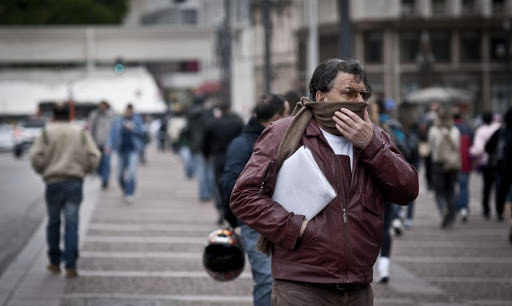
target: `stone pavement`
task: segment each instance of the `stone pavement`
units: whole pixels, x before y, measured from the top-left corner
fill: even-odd
[[[78,265],[80,277],[68,280],[62,275],[51,275],[46,270],[45,220],[19,255],[0,278],[0,304],[7,306],[106,306],[235,305],[252,305],[252,282],[248,265],[242,275],[235,281],[222,283],[211,280],[202,267],[202,251],[208,234],[217,227],[215,223],[217,216],[212,203],[200,203],[197,198],[197,186],[195,181],[185,179],[179,159],[170,154],[151,151],[147,152],[148,164],[140,167],[135,205],[125,205],[113,175],[110,189],[101,192],[99,178],[88,177],[85,184],[85,197],[81,210],[81,251]],[[469,223],[458,223],[450,230],[441,230],[433,195],[422,188],[416,206],[416,217],[413,229],[394,239],[390,284],[373,284],[376,305],[512,305],[512,246],[507,242],[508,224],[482,220],[480,213],[480,177],[474,174],[471,178],[471,213]]]

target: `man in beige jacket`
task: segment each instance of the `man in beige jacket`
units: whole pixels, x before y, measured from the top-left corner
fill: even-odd
[[[76,266],[78,255],[78,234],[79,208],[83,197],[82,192],[83,179],[86,174],[95,170],[98,165],[101,155],[90,134],[69,122],[69,109],[67,104],[56,104],[53,110],[55,123],[46,127],[35,141],[30,153],[31,164],[34,170],[41,175],[46,185],[45,195],[48,217],[47,236],[49,263],[48,270],[54,273],[60,273],[60,265],[61,261],[65,262],[66,275],[69,279],[78,276]],[[60,250],[60,235],[61,213],[64,213],[65,225],[65,251]]]

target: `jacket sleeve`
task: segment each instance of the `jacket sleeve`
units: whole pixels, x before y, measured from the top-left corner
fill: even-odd
[[[34,169],[36,173],[41,174],[43,173],[46,168],[47,164],[46,162],[47,160],[47,156],[46,158],[45,151],[46,151],[44,147],[46,146],[42,138],[43,138],[43,134],[41,133],[35,140],[31,148],[30,153],[30,159],[33,170]]]
[[[399,151],[393,144],[390,136],[381,129],[375,126],[374,137],[368,145],[360,151],[360,160],[365,164],[366,168],[376,180],[376,184],[380,185],[378,189],[382,192],[385,202],[390,202],[402,205],[406,205],[415,200],[418,195],[419,189],[418,175],[416,169],[406,161]]]
[[[231,194],[230,205],[233,212],[242,222],[250,227],[278,246],[288,250],[293,250],[297,242],[300,229],[304,216],[295,214],[287,211],[278,203],[271,199],[275,185],[277,172],[276,161],[277,151],[280,140],[276,136],[271,125],[265,129],[255,145],[253,154],[244,168],[237,181]]]

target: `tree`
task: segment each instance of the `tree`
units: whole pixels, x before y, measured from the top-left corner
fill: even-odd
[[[92,24],[120,24],[122,21],[128,9],[128,0],[2,0],[0,3],[0,25],[69,25]]]

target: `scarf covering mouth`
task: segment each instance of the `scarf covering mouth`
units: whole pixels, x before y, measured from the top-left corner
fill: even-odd
[[[292,155],[298,148],[302,137],[310,120],[314,117],[317,122],[322,129],[332,134],[340,136],[342,135],[336,128],[336,124],[333,119],[334,112],[346,108],[357,114],[360,118],[364,120],[364,109],[369,105],[365,102],[316,102],[306,97],[302,97],[291,114],[294,118],[287,128],[278,148],[277,159],[277,172],[285,160]],[[273,243],[260,235],[256,244],[256,249],[260,251],[269,257],[272,253]]]
[[[336,111],[340,111],[342,107],[348,109],[357,114],[360,118],[364,120],[364,109],[369,105],[365,102],[315,102],[304,96],[296,105],[296,106],[291,115],[296,117],[307,116],[311,120],[311,113],[321,127],[326,131],[337,136],[341,136],[341,133],[336,128],[336,124],[333,119],[334,113]],[[310,114],[305,114],[305,112],[309,112]]]

